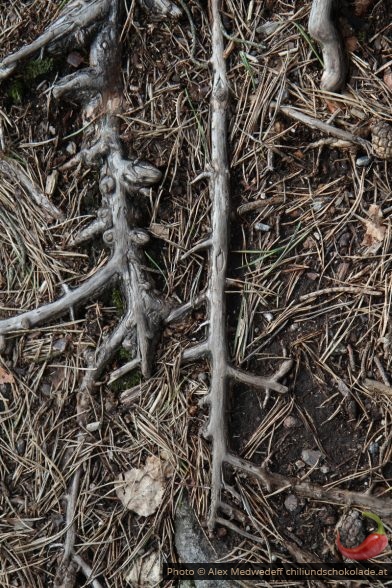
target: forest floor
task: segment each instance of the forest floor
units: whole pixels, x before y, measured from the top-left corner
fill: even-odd
[[[341,95],[328,96],[320,90],[320,51],[306,33],[310,2],[271,0],[226,0],[223,21],[228,37],[225,51],[230,85],[229,138],[231,185],[231,236],[227,298],[230,351],[234,364],[262,375],[272,374],[286,356],[294,359],[294,367],[286,382],[289,393],[266,395],[236,384],[229,393],[229,435],[231,447],[238,455],[284,475],[299,477],[326,487],[388,496],[392,483],[392,326],[391,319],[392,285],[391,162],[367,158],[359,146],[347,146],[282,114],[278,104],[291,105],[312,117],[366,138],[375,119],[392,122],[391,11],[387,2],[347,4],[339,21],[350,63],[347,87]],[[99,344],[125,310],[121,290],[115,289],[60,320],[11,337],[0,357],[0,586],[51,587],[61,554],[66,494],[77,463],[85,462],[78,503],[76,547],[104,585],[115,588],[137,584],[126,581],[136,559],[157,551],[163,560],[175,561],[173,514],[185,493],[204,527],[209,509],[210,444],[200,435],[209,410],[199,404],[209,387],[208,362],[181,365],[181,351],[203,338],[205,315],[203,308],[165,329],[158,347],[154,376],[145,381],[135,372],[107,385],[110,373],[130,359],[124,349],[103,376],[88,446],[70,459],[78,428],[75,417],[75,394],[84,368],[83,351]],[[210,201],[207,182],[191,183],[206,167],[210,158],[209,125],[211,73],[206,64],[211,53],[207,2],[188,1],[189,13],[174,21],[154,22],[132,1],[123,36],[123,65],[126,103],[120,135],[128,153],[151,162],[163,172],[162,182],[140,199],[140,225],[150,232],[149,269],[165,299],[178,305],[202,292],[208,277],[208,257],[204,252],[182,256],[210,231]],[[83,67],[89,54],[78,50],[60,57],[36,56],[0,86],[0,147],[5,157],[16,159],[65,217],[51,223],[23,189],[0,176],[0,319],[60,297],[65,286],[77,286],[106,261],[108,253],[100,240],[72,249],[67,244],[72,233],[94,216],[100,202],[96,173],[86,168],[62,172],[57,169],[78,151],[82,142],[80,107],[54,101],[49,90],[56,77]],[[289,490],[271,494],[257,481],[229,471],[230,482],[243,503],[234,505],[247,512],[246,530],[261,539],[257,543],[220,526],[210,543],[225,561],[295,561],[288,544],[322,562],[342,561],[335,547],[336,527],[348,509],[344,505],[301,498]],[[143,466],[150,455],[165,457],[172,469],[161,504],[152,516],[142,517],[125,508],[116,493],[116,481],[123,472]],[[0,57],[33,40],[57,16],[61,2],[15,0],[1,5]]]

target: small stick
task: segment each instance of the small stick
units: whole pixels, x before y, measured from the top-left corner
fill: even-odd
[[[374,357],[374,361],[377,367],[381,377],[385,385],[389,387],[390,385],[390,383],[385,371],[381,363],[380,359],[376,356]]]
[[[375,296],[382,296],[383,292],[352,286],[343,286],[339,287],[335,287],[327,288],[316,291],[300,296],[300,302],[305,301],[318,296],[339,293],[347,293],[364,295]]]
[[[369,154],[372,153],[372,147],[370,142],[349,132],[314,118],[293,107],[281,105],[275,102],[271,102],[271,106],[279,109],[284,114],[295,120],[299,121],[314,129],[320,130],[322,132],[337,137],[337,138],[350,143],[357,144],[364,148]]]
[[[369,391],[384,394],[390,396],[392,396],[392,387],[390,386],[372,379],[366,378],[364,380],[364,384],[365,386]]]

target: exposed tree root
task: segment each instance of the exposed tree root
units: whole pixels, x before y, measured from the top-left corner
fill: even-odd
[[[226,487],[224,479],[225,470],[228,466],[241,471],[257,479],[270,491],[278,492],[291,488],[300,495],[316,500],[335,502],[339,504],[356,504],[373,509],[385,516],[392,515],[392,502],[362,494],[333,488],[324,488],[298,479],[290,478],[271,472],[265,467],[258,466],[231,453],[228,440],[226,415],[228,390],[233,380],[254,388],[284,393],[288,389],[278,381],[287,375],[294,362],[288,358],[276,373],[268,378],[251,374],[231,366],[229,360],[226,327],[225,288],[228,250],[229,210],[229,166],[227,152],[227,129],[228,91],[219,8],[220,0],[211,0],[212,24],[212,50],[213,84],[211,102],[211,167],[203,177],[209,180],[212,205],[212,233],[202,246],[208,245],[210,256],[210,276],[206,295],[208,310],[208,331],[206,340],[184,352],[183,359],[192,361],[207,357],[211,363],[211,379],[210,390],[204,401],[210,408],[209,418],[204,434],[212,443],[211,486],[211,500],[208,525],[211,532],[218,522],[238,531],[238,527],[219,515],[220,511],[230,517],[233,508],[222,501],[222,490]],[[200,249],[197,244],[193,251]]]
[[[213,69],[213,82],[211,102],[211,164],[208,174],[212,204],[212,235],[203,245],[208,246],[210,253],[210,274],[207,294],[209,327],[206,341],[184,352],[184,360],[195,360],[207,356],[211,362],[211,384],[209,393],[205,400],[210,406],[209,421],[204,435],[212,441],[211,490],[211,502],[208,526],[212,530],[217,522],[223,484],[223,466],[229,455],[226,422],[226,407],[229,384],[234,380],[255,388],[267,388],[280,392],[286,392],[287,388],[278,382],[275,377],[267,378],[247,373],[231,366],[229,362],[226,326],[225,292],[228,251],[229,209],[230,204],[229,183],[229,170],[227,150],[227,132],[228,88],[223,50],[223,42],[221,20],[219,12],[219,0],[213,0],[211,4],[212,16],[212,36],[213,50],[211,62]],[[291,366],[291,361],[287,361],[285,374]]]
[[[345,82],[347,71],[347,65],[339,33],[333,22],[332,15],[334,0],[313,0],[308,26],[309,34],[320,43],[322,50],[324,65],[324,71],[321,80],[321,89],[331,92],[336,92],[342,89]]]
[[[81,429],[76,450],[80,449],[85,440],[92,396],[98,380],[118,349],[123,346],[133,351],[132,369],[138,367],[147,379],[151,374],[155,346],[170,309],[161,299],[145,269],[144,250],[149,240],[148,233],[137,227],[136,210],[130,197],[141,188],[150,186],[159,181],[161,174],[154,166],[142,161],[125,159],[120,141],[119,116],[122,111],[122,98],[123,92],[121,75],[120,32],[122,2],[118,0],[92,0],[88,2],[81,1],[68,4],[59,18],[32,44],[5,58],[0,66],[0,79],[8,76],[21,61],[44,47],[53,50],[66,47],[72,42],[82,45],[92,37],[89,66],[60,80],[53,89],[54,97],[76,100],[82,102],[84,121],[94,123],[93,133],[90,126],[83,151],[70,164],[81,163],[99,166],[102,203],[97,219],[70,239],[70,244],[75,245],[100,234],[111,253],[108,263],[77,288],[67,291],[62,298],[34,310],[0,321],[0,334],[4,348],[4,335],[22,330],[26,330],[54,319],[118,283],[122,288],[126,310],[119,324],[98,349],[86,353],[87,370],[80,386],[77,397],[77,418]],[[75,551],[75,516],[82,470],[81,464],[75,471],[67,500],[66,531],[64,554],[55,582],[56,588],[70,588],[74,586],[76,570],[80,568],[88,578],[92,574],[89,566]],[[54,218],[61,214],[39,194],[24,172],[6,162],[1,162],[0,170],[9,175],[15,174],[16,178],[38,203]],[[169,10],[171,2],[159,2],[159,7]],[[98,580],[90,580],[96,588],[100,586]]]

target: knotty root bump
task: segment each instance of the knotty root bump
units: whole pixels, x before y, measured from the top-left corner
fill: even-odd
[[[81,102],[86,129],[82,151],[72,162],[98,166],[100,170],[99,188],[103,202],[94,221],[69,239],[69,245],[75,245],[100,235],[111,254],[108,263],[75,289],[68,289],[60,299],[20,315],[0,321],[1,350],[5,348],[5,335],[32,328],[55,319],[117,284],[121,287],[125,301],[125,313],[119,324],[97,350],[89,350],[85,357],[87,368],[77,394],[77,419],[80,429],[75,448],[76,455],[85,444],[91,409],[91,402],[101,375],[120,347],[132,341],[133,360],[132,367],[140,367],[141,373],[147,378],[151,375],[156,344],[170,309],[155,289],[149,273],[144,269],[148,266],[144,251],[149,242],[148,233],[137,227],[136,202],[132,202],[135,193],[159,181],[162,173],[152,165],[136,159],[130,160],[125,157],[120,140],[119,117],[122,111],[123,86],[122,85],[120,44],[123,0],[81,0],[67,5],[58,18],[39,38],[3,60],[0,64],[0,80],[11,74],[20,62],[42,48],[64,51],[76,38],[78,46],[85,45],[91,38],[89,66],[58,81],[52,90],[55,98]],[[63,557],[55,581],[57,588],[73,588],[75,581],[76,571],[79,567],[94,587],[98,588],[102,585],[95,579],[90,580],[91,568],[75,551],[76,533],[75,524],[83,466],[73,467],[72,483],[67,497],[66,532]],[[4,173],[16,175],[18,179],[51,217],[60,218],[60,214],[36,189],[23,170],[3,161],[0,168]],[[164,0],[159,6],[170,13],[171,2]]]

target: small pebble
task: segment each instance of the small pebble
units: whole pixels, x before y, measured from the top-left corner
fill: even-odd
[[[84,61],[83,56],[79,53],[75,51],[72,52],[67,55],[67,63],[71,65],[76,68],[80,66],[83,62]]]
[[[86,426],[87,431],[91,433],[92,432],[94,432],[100,429],[101,427],[101,423],[98,421],[90,423],[89,422]]]
[[[296,468],[299,470],[304,468],[305,467],[305,463],[301,460],[297,460],[295,463]]]
[[[67,144],[66,148],[66,152],[71,155],[74,155],[76,152],[76,144],[73,142],[71,142]]]
[[[26,447],[26,441],[21,439],[17,441],[16,448],[19,455],[23,455],[25,453]]]
[[[359,167],[367,167],[372,163],[372,159],[368,156],[366,155],[364,156],[358,157],[356,160],[356,166]]]
[[[379,445],[377,442],[374,442],[370,443],[368,450],[370,454],[374,457],[376,457],[378,453],[379,449]]]
[[[304,449],[301,454],[302,459],[307,465],[311,466],[315,466],[320,458],[321,456],[321,452],[316,450],[306,449]]]
[[[292,494],[289,494],[286,498],[284,502],[284,505],[286,509],[290,512],[292,512],[296,510],[298,506],[298,500],[296,496]]]
[[[264,312],[266,313],[263,313],[264,318],[269,322],[271,322],[273,319],[273,314],[269,312]]]
[[[294,428],[298,426],[300,424],[298,419],[290,415],[284,419],[283,424],[285,428]]]
[[[270,225],[258,222],[259,223],[255,223],[254,227],[256,231],[257,230],[263,232],[269,232],[271,229]]]
[[[330,469],[327,465],[323,465],[320,469],[323,474],[325,474],[329,473]]]

